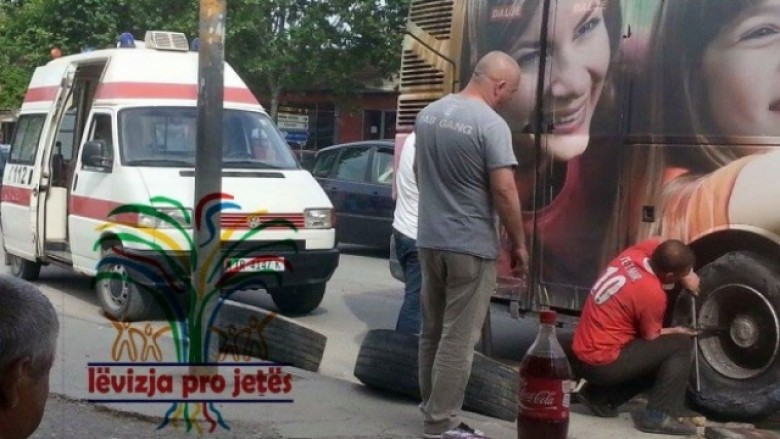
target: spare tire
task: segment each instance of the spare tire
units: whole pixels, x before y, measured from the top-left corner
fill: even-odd
[[[699,338],[700,391],[691,390],[691,400],[698,409],[712,416],[738,420],[754,420],[776,412],[780,407],[780,267],[770,259],[756,253],[740,251],[729,253],[708,264],[699,271],[701,282],[699,298],[696,300],[699,324],[708,328]],[[690,300],[680,298],[675,305],[673,324],[687,324],[690,316]]]
[[[225,357],[225,361],[237,361],[236,357],[247,356],[285,364],[302,369],[314,372],[318,370],[324,353],[327,337],[292,320],[279,314],[260,308],[232,301],[226,300],[219,311],[213,330],[219,336],[219,348]]]
[[[418,336],[384,329],[368,331],[361,345],[354,371],[355,377],[368,387],[406,396],[420,402],[420,395],[418,369]],[[517,414],[518,374],[514,369],[502,363],[485,356],[475,351],[471,373],[464,397],[464,408],[481,414],[509,421],[515,420]]]

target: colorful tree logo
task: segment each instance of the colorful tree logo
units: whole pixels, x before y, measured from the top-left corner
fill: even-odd
[[[171,331],[175,346],[176,363],[198,365],[208,363],[213,333],[224,338],[227,347],[219,359],[238,359],[236,347],[230,343],[240,333],[260,334],[258,339],[250,337],[249,342],[265,346],[261,331],[276,314],[271,315],[262,321],[251,321],[251,327],[241,329],[232,327],[229,334],[215,326],[220,307],[234,292],[249,288],[265,288],[268,277],[278,286],[284,281],[281,272],[246,273],[245,266],[266,260],[273,249],[286,248],[297,254],[298,249],[293,239],[254,244],[257,235],[268,228],[298,230],[288,219],[257,220],[261,215],[253,215],[238,239],[233,239],[238,229],[222,230],[217,220],[221,212],[232,209],[240,211],[241,206],[232,201],[234,196],[223,193],[216,193],[205,197],[197,205],[193,213],[178,201],[165,197],[152,197],[149,204],[128,204],[115,208],[109,215],[110,221],[97,228],[103,234],[94,245],[94,250],[109,250],[98,264],[97,282],[120,282],[153,299],[153,303],[164,313],[167,327],[155,331],[150,324],[141,330],[126,322],[113,322],[118,333],[111,355],[117,362],[125,352],[133,362],[143,359],[161,361],[163,356],[156,339],[164,332]],[[182,418],[187,430],[214,432],[218,426],[230,430],[214,403],[178,401],[171,405],[158,429],[177,425]],[[193,236],[196,230],[207,230],[208,238],[200,247],[208,245],[218,238],[220,243],[200,261]],[[134,227],[127,224],[140,224],[141,217],[157,227]],[[133,336],[144,341],[140,352],[132,340]],[[127,249],[126,244],[147,250],[143,253]],[[290,270],[289,262],[285,261],[285,270]],[[201,273],[197,280],[190,274]],[[155,257],[148,256],[150,250]]]

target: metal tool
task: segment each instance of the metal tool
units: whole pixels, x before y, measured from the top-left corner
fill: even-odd
[[[700,381],[699,356],[699,348],[698,350],[699,336],[700,332],[698,330],[694,336],[693,353],[694,359],[695,379],[695,383],[696,391],[698,394],[701,390]],[[691,301],[692,323],[694,329],[699,327],[698,323],[697,312],[696,295],[691,292]]]

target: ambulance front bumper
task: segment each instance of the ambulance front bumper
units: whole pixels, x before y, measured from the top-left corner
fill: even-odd
[[[329,282],[338,265],[340,257],[338,250],[335,248],[323,250],[303,250],[297,251],[285,250],[231,251],[234,256],[229,263],[223,252],[220,258],[198,267],[212,285],[211,290],[218,289],[224,294],[239,290],[266,289],[280,287],[291,287]],[[180,293],[197,291],[204,282],[193,279],[190,257],[186,252],[162,252],[126,249],[128,262],[125,266],[130,280],[147,287],[170,289]]]

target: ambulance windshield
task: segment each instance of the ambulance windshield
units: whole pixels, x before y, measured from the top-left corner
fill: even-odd
[[[195,162],[197,120],[195,108],[179,107],[142,107],[122,110],[119,114],[120,145],[122,164],[130,166],[193,167]],[[298,165],[289,147],[268,116],[261,113],[236,110],[223,110],[223,168],[297,169]]]

